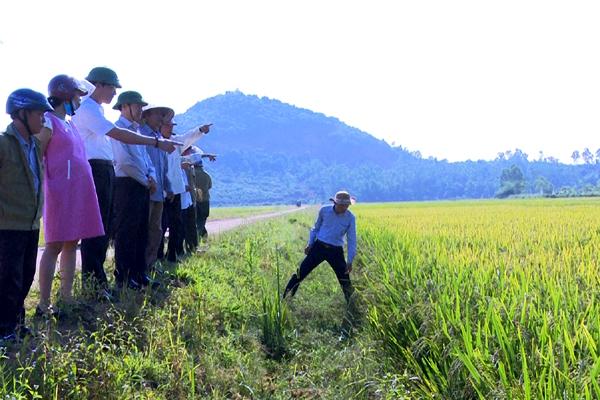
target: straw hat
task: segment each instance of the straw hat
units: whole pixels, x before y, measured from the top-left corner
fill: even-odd
[[[334,202],[336,204],[345,205],[349,205],[354,204],[356,200],[355,198],[350,196],[350,194],[346,191],[338,191],[335,195],[335,196],[330,198],[329,200]]]
[[[143,116],[147,115],[150,111],[155,110],[159,111],[163,113],[163,119],[168,120],[172,119],[174,115],[174,110],[168,107],[151,104],[147,105],[147,106],[143,107]]]

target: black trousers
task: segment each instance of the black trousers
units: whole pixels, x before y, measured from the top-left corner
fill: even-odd
[[[115,174],[112,162],[107,160],[97,160],[91,159],[90,163],[97,196],[104,229],[105,235],[92,238],[84,239],[81,242],[82,272],[83,277],[86,282],[92,278],[100,285],[105,285],[107,280],[103,265],[105,261],[109,243],[109,237],[111,229]]]
[[[166,256],[168,261],[175,262],[177,258],[177,255],[183,255],[183,250],[184,230],[182,217],[181,202],[181,194],[176,194],[171,201],[165,199],[163,211],[163,238],[162,236],[158,252],[158,257],[162,259],[161,255],[164,254],[164,235],[167,229],[169,230],[169,237]]]
[[[316,267],[324,261],[327,261],[334,271],[339,283],[342,288],[346,301],[349,302],[354,290],[350,280],[350,277],[346,270],[347,265],[344,256],[343,247],[333,246],[317,240],[312,246],[307,255],[302,262],[296,274],[293,275],[288,284],[289,288],[299,285]]]
[[[114,207],[115,217],[114,236],[115,258],[115,279],[117,283],[125,283],[129,278],[138,279],[146,273],[145,251],[147,246],[148,236],[149,190],[133,178],[125,177],[117,177],[115,181]]]
[[[36,269],[36,261],[38,248],[39,230],[26,231],[0,230],[0,337],[13,333],[18,324],[23,324],[25,315],[24,301],[29,291],[33,281]]]
[[[184,231],[184,236],[185,250],[188,252],[194,252],[198,245],[198,236],[196,224],[196,210],[194,204],[186,209],[182,210],[182,215]]]
[[[196,223],[198,235],[202,237],[207,236],[207,231],[205,225],[210,213],[210,201],[196,202]]]

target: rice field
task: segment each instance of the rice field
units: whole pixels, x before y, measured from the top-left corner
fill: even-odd
[[[408,379],[411,398],[479,399],[600,399],[600,271],[598,264],[600,249],[600,201],[587,199],[553,200],[413,203],[359,206],[354,209],[358,216],[361,257],[367,284],[363,292],[368,305],[367,317],[370,329],[382,342],[396,373]]]

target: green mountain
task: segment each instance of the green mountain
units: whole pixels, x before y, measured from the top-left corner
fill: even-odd
[[[234,91],[203,100],[175,118],[178,130],[182,132],[204,123],[213,123],[212,132],[197,143],[204,151],[220,155],[216,163],[205,162],[205,168],[213,177],[212,202],[218,205],[267,204],[292,204],[299,200],[305,202],[323,202],[339,189],[347,189],[361,201],[384,201],[483,198],[493,197],[498,191],[503,170],[517,165],[525,180],[521,186],[525,193],[539,191],[538,184],[541,180],[555,192],[568,188],[571,194],[582,190],[591,191],[600,179],[598,163],[600,159],[588,161],[583,165],[564,165],[551,158],[530,162],[526,154],[517,149],[513,152],[500,153],[497,159],[489,161],[469,161],[453,163],[432,158],[424,159],[418,153],[412,153],[401,147],[394,147],[358,129],[347,125],[335,118],[283,103],[277,100],[245,94]]]
[[[357,129],[346,125],[335,118],[303,109],[268,98],[249,95],[236,91],[213,97],[198,103],[176,119],[182,131],[193,128],[201,121],[214,123],[213,132],[202,140],[200,144],[208,150],[225,155],[232,151],[268,154],[274,155],[278,154],[293,158],[298,157],[348,165],[371,163],[381,166],[391,166],[398,155],[387,143]]]

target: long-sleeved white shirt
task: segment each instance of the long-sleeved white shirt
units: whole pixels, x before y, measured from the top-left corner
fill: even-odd
[[[168,178],[171,183],[171,187],[173,194],[181,194],[185,192],[186,180],[185,172],[181,167],[181,154],[183,150],[191,145],[205,135],[197,128],[182,135],[173,135],[171,139],[177,141],[182,142],[184,146],[176,146],[176,150],[169,154],[168,155],[168,170],[167,174]]]

